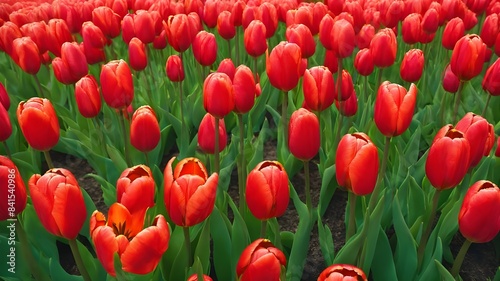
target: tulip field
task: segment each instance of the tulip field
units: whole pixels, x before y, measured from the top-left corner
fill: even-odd
[[[500,35],[500,0],[336,0],[314,1],[288,0],[41,0],[23,1],[3,0],[0,9],[0,280],[120,280],[218,281],[337,280],[413,281],[444,280],[500,280]]]

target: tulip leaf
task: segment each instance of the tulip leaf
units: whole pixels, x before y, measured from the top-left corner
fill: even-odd
[[[326,211],[327,208],[331,200],[336,189],[337,188],[333,179],[336,173],[335,164],[325,169],[324,173],[323,173],[321,186],[319,199],[318,206],[319,216],[322,217]]]
[[[164,280],[171,280],[170,275],[177,270],[173,266],[175,260],[183,251],[185,254],[185,245],[180,241],[184,241],[183,230],[181,226],[177,226],[171,231],[170,242],[168,248],[166,252],[163,256],[160,262],[159,266],[161,270],[162,276]],[[187,264],[187,255],[185,257],[186,262]],[[175,241],[175,243],[172,242]]]
[[[131,281],[131,278],[124,272],[122,268],[122,264],[119,256],[117,252],[115,252],[113,258],[114,256],[114,267],[116,275],[117,280],[124,281]]]
[[[238,209],[232,200],[228,200],[229,204],[234,215],[234,219],[232,227],[231,236],[231,268],[236,268],[237,263],[239,258],[245,247],[251,243],[250,238],[247,227]],[[226,197],[230,196],[225,192]]]
[[[117,200],[116,197],[116,188],[104,178],[98,175],[89,173],[84,177],[90,177],[94,179],[101,185],[101,189],[103,193],[103,198],[105,203],[108,207],[112,205]]]
[[[493,281],[500,281],[500,267],[498,267],[495,275]]]
[[[335,253],[333,237],[331,231],[328,226],[329,225],[323,224],[321,219],[318,219],[317,223],[320,248],[324,258],[325,262],[325,264],[330,265],[328,264],[333,264]]]
[[[0,256],[0,279],[6,280],[30,280],[31,276],[28,265],[24,261],[21,251],[22,247],[29,247],[29,245],[23,245],[18,241],[10,239],[10,230],[6,227],[12,222],[5,221],[0,222],[0,226],[2,230],[6,230],[9,232],[0,234],[0,245],[2,245],[2,252]],[[13,235],[17,235],[17,233],[13,231]],[[13,247],[15,251],[10,251]],[[9,256],[13,255],[13,260]],[[14,239],[18,239],[18,237],[14,237]]]
[[[458,216],[461,206],[460,194],[456,188],[450,197],[451,199],[447,205],[448,208],[444,209],[443,210],[438,223],[436,227],[438,230],[438,235],[442,240],[444,245],[449,245],[454,235],[458,229]]]
[[[436,260],[434,260],[436,266],[438,270],[441,277],[440,279],[443,281],[455,281],[455,279],[448,270],[444,267],[440,261]]]
[[[489,171],[492,167],[493,169],[493,164],[495,163],[495,159],[491,157],[484,157],[483,159],[475,169],[475,170],[468,185],[468,187],[480,180],[483,180],[488,178]],[[464,184],[463,181],[462,184]]]
[[[172,126],[177,137],[178,138],[180,138],[181,134],[181,121],[176,117],[169,112],[166,112],[167,120],[168,118],[169,122]]]
[[[208,274],[209,270],[210,262],[209,257],[210,259],[210,221],[209,223],[210,218],[209,218],[203,222],[203,227],[197,243],[194,255],[199,263],[200,267],[204,273]]]
[[[432,250],[434,250],[430,259],[426,259],[424,256],[424,262],[423,262],[421,274],[417,280],[425,281],[430,280],[438,280],[439,278],[439,274],[435,265],[434,259],[440,261],[442,256],[442,243],[440,238],[438,237],[436,241],[431,249]],[[430,239],[429,242],[433,242]],[[425,248],[429,250],[429,247]],[[427,251],[426,249],[426,253],[427,255]]]
[[[106,272],[100,262],[93,257],[88,248],[84,245],[78,240],[77,241],[77,245],[85,267],[89,274],[92,280],[101,280],[105,278],[106,274]]]
[[[408,187],[409,191],[408,198],[408,205],[407,207],[408,211],[408,215],[407,219],[408,225],[413,225],[418,219],[421,215],[425,213],[425,196],[423,191],[412,176],[409,176],[409,180]]]
[[[397,273],[397,280],[413,280],[417,271],[417,258],[416,243],[404,220],[398,200],[394,200],[392,207],[392,211],[395,233],[396,231],[397,242],[394,257]]]
[[[66,272],[62,267],[59,261],[52,257],[50,258],[49,259],[49,267],[50,275],[53,281],[66,281],[64,280],[73,281],[81,281],[82,277],[80,276],[72,275]],[[125,280],[127,279],[123,279],[121,280]]]
[[[118,151],[115,147],[108,144],[106,147],[107,149],[108,154],[111,159],[116,166],[118,170],[119,171],[123,171],[127,168],[127,164],[121,152]]]
[[[38,217],[32,204],[28,204],[22,214],[23,220],[23,225],[29,241],[36,247],[40,249],[41,253],[47,257],[58,259],[59,255],[58,250],[56,246],[56,238],[45,230]]]
[[[213,240],[213,261],[216,275],[218,280],[225,281],[230,281],[234,280],[235,269],[227,270],[227,261],[228,257],[231,257],[231,240],[229,232],[225,222],[219,209],[215,206],[210,219],[210,227],[211,233]]]
[[[249,171],[258,165],[257,164],[263,161],[263,159],[264,143],[268,134],[269,126],[267,118],[266,117],[263,124],[258,137],[256,141],[254,142],[252,151],[252,155],[250,159],[247,163],[248,163],[246,167],[245,171],[248,175]]]
[[[373,260],[372,266],[373,280],[407,280],[405,279],[398,279],[395,266],[391,247],[389,241],[385,232],[379,227],[379,233],[378,238],[376,244],[375,256],[378,257]],[[382,257],[384,258],[377,258]]]

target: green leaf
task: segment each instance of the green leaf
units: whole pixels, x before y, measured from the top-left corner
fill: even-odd
[[[325,169],[324,173],[323,173],[319,199],[318,208],[319,216],[322,217],[326,211],[327,207],[328,207],[331,200],[336,189],[335,183],[333,179],[335,175],[335,164]]]
[[[202,272],[208,274],[209,270],[210,262],[210,221],[209,223],[210,218],[209,218],[203,222],[203,227],[196,246],[195,253],[196,260],[200,263],[201,268]]]
[[[65,280],[72,281],[81,281],[82,277],[81,276],[71,275],[66,272],[61,266],[61,265],[57,258],[51,257],[49,259],[49,267],[50,275],[53,281],[67,281]],[[126,279],[121,279],[124,280]]]
[[[232,227],[231,236],[231,268],[236,268],[237,263],[241,254],[247,245],[248,246],[251,242],[250,237],[248,231],[247,226],[233,200],[228,200],[231,209],[234,215],[234,219]],[[230,196],[227,193],[224,194],[228,197]]]
[[[219,209],[215,206],[210,219],[210,227],[211,233],[213,240],[213,260],[214,264],[215,272],[217,276],[218,280],[225,281],[230,281],[234,280],[234,269],[228,270],[227,266],[228,262],[227,261],[228,257],[231,257],[231,241],[229,232],[225,222]]]
[[[395,266],[391,248],[386,233],[379,227],[379,232],[378,239],[376,245],[375,256],[381,258],[375,258],[373,261],[372,266],[373,280],[412,280],[410,279],[398,279]]]
[[[455,279],[447,269],[442,265],[440,261],[436,260],[434,260],[436,266],[440,274],[441,278],[441,280],[446,281],[455,281]]]
[[[430,280],[438,280],[439,278],[439,274],[436,266],[434,260],[436,260],[440,261],[442,256],[442,243],[440,238],[438,237],[435,244],[434,248],[434,251],[431,258],[429,262],[425,263],[425,257],[424,259],[423,270],[421,271],[422,273],[417,280],[425,281]]]
[[[173,264],[176,258],[180,253],[185,251],[184,243],[179,242],[184,240],[184,236],[182,227],[176,226],[171,233],[169,246],[166,252],[163,256],[160,262],[159,266],[161,270],[163,280],[170,280],[170,276],[172,271],[179,270],[173,268]],[[187,261],[187,255],[185,259]],[[171,242],[175,241],[176,243]]]
[[[404,220],[398,200],[394,200],[392,211],[393,215],[394,228],[396,233],[397,243],[394,256],[397,273],[397,280],[413,280],[416,274],[417,270],[418,263],[417,258],[416,243],[409,229]]]
[[[318,231],[320,248],[324,258],[325,262],[325,264],[333,264],[335,253],[333,237],[331,231],[328,226],[328,225],[322,223],[321,219],[318,219],[317,226],[318,224]]]
[[[118,151],[115,147],[108,144],[106,146],[108,154],[111,159],[116,166],[119,171],[123,171],[127,168],[127,164],[121,152]]]

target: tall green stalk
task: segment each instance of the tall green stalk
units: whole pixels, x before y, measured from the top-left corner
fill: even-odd
[[[483,117],[485,117],[486,112],[489,105],[489,104],[491,98],[491,96],[492,95],[488,94],[487,100],[484,108],[481,115]]]
[[[266,220],[262,220],[261,223],[260,237],[263,238],[267,237],[266,236],[267,229],[267,225],[268,221]]]
[[[238,174],[239,196],[239,209],[242,214],[245,209],[245,183],[246,175],[245,162],[244,139],[244,133],[243,114],[237,114],[238,119],[239,135],[240,136],[239,143],[239,160],[237,170],[238,168]]]
[[[305,181],[306,205],[310,215],[312,214],[312,204],[310,190],[310,176],[309,165],[309,161],[303,161],[304,167]]]
[[[453,112],[453,119],[452,123],[455,124],[456,122],[457,117],[458,109],[461,99],[461,95],[465,82],[461,81],[460,81],[458,90],[457,91],[455,95],[455,102]]]
[[[457,278],[462,264],[464,260],[466,254],[468,250],[472,243],[470,240],[466,239],[463,244],[458,253],[453,264],[453,266],[450,272],[453,277],[456,278]]]
[[[127,108],[124,108],[118,113],[119,115],[122,132],[124,148],[125,159],[127,164],[127,166],[131,167],[131,163],[129,154],[128,143],[127,132],[125,122],[125,118],[124,114],[127,114],[126,109]]]
[[[51,157],[49,153],[49,151],[43,151],[44,156],[48,167],[49,169],[53,169],[54,167]]]
[[[423,234],[420,241],[417,252],[418,264],[418,268],[421,268],[425,251],[426,245],[428,241],[428,239],[432,230],[434,220],[436,216],[437,209],[439,198],[441,191],[437,189],[436,190],[432,200],[432,204],[431,211],[427,225]]]
[[[288,147],[288,123],[287,119],[288,119],[287,113],[288,99],[288,92],[284,91],[283,92],[283,96],[282,107],[281,118],[282,128],[283,126],[284,139],[283,137],[285,147]]]
[[[185,247],[188,259],[188,267],[192,266],[193,262],[193,258],[191,252],[191,243],[190,238],[189,227],[183,227],[183,228]]]
[[[69,245],[73,254],[75,261],[81,275],[85,281],[90,281],[91,279],[89,274],[84,264],[79,250],[78,247],[76,239],[71,239],[67,241],[69,241]]]
[[[348,192],[349,210],[349,217],[346,234],[346,240],[344,241],[347,241],[355,234],[356,230],[356,219],[355,215],[357,196],[352,192]]]

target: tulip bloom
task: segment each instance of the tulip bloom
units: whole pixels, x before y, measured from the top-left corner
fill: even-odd
[[[133,114],[131,123],[130,128],[130,140],[132,145],[138,150],[145,153],[150,151],[154,149],[158,144],[161,136],[160,129],[156,115],[152,108],[147,105],[145,105],[138,108]]]
[[[359,268],[355,266],[347,264],[333,264],[325,269],[318,278],[318,281],[327,281],[344,280],[348,280],[367,281],[368,280],[364,272]]]
[[[213,210],[214,206],[218,182],[218,173],[213,173],[209,178],[205,167],[198,158],[186,158],[178,162],[174,170],[172,166],[175,159],[173,156],[168,163],[164,171],[164,200],[166,209],[172,221],[178,226],[187,227],[193,226],[205,220]]]
[[[476,35],[466,35],[457,41],[453,50],[450,64],[452,70],[457,76],[461,81],[467,81],[480,74],[485,60],[486,50],[486,45],[482,41],[480,37]]]
[[[314,40],[313,36],[311,32],[307,26],[303,24],[294,24],[287,27],[286,31],[286,35],[287,41],[291,43],[295,43],[301,48],[302,58],[308,58],[312,56],[315,52],[316,44]]]
[[[74,41],[73,37],[65,20],[53,18],[53,19],[49,20],[47,28],[48,35],[49,35],[47,48],[51,52],[56,56],[61,57],[61,48],[64,42],[72,42]]]
[[[268,161],[266,160],[258,164],[248,175],[246,183],[246,191],[245,193],[247,205],[253,216],[260,220],[265,220],[283,215],[288,206],[289,200],[289,193],[288,176],[283,166],[278,161]]]
[[[372,54],[369,49],[366,48],[364,49],[359,50],[355,57],[354,64],[354,66],[358,73],[363,76],[368,76],[373,72],[374,68],[374,63]]]
[[[87,213],[82,192],[74,175],[68,170],[62,168],[50,169],[43,175],[35,174],[29,179],[28,183],[32,202],[38,217],[47,231],[54,235],[69,239],[75,239],[80,231],[87,217]]]
[[[449,50],[453,50],[455,45],[457,41],[465,35],[465,27],[462,19],[458,17],[451,19],[448,23],[447,23],[443,32],[442,43],[443,47]]]
[[[99,49],[104,48],[107,43],[107,39],[101,29],[92,22],[91,21],[87,21],[82,24],[81,35],[82,33],[83,42],[86,47],[101,48]]]
[[[468,140],[470,147],[470,160],[469,167],[471,168],[476,166],[481,160],[483,156],[490,134],[490,125],[486,119],[479,115],[469,112],[456,124],[455,129],[461,131],[464,135],[464,137]]]
[[[372,55],[375,66],[382,68],[389,67],[395,62],[397,50],[397,45],[396,36],[393,30],[389,28],[384,28],[377,32],[374,36],[370,44],[369,48]]]
[[[439,26],[439,13],[437,9],[430,7],[429,8],[425,13],[422,18],[422,23],[421,21],[422,29],[422,30],[428,34],[432,34],[436,32],[438,30]]]
[[[90,74],[81,78],[75,85],[75,97],[79,111],[81,115],[87,118],[91,118],[96,117],[99,113],[101,109],[101,98],[99,88],[97,83],[94,77]]]
[[[481,30],[480,35],[483,41],[488,47],[489,48],[493,47],[495,44],[496,38],[500,31],[499,17],[497,13],[492,13],[494,14],[490,14],[486,17]]]
[[[405,81],[410,83],[418,81],[421,77],[423,72],[425,59],[422,50],[418,49],[412,49],[405,53],[403,60],[401,64],[400,71],[401,78]]]
[[[314,113],[304,108],[300,108],[293,113],[292,114],[289,122],[288,139],[288,144],[290,152],[297,158],[304,161],[309,161],[318,153],[320,145],[320,131],[318,119]]]
[[[295,88],[301,75],[300,71],[301,61],[301,48],[296,44],[282,41],[275,47],[273,49],[269,55],[266,52],[266,72],[272,86],[282,91],[287,92]]]
[[[194,274],[190,276],[187,280],[188,281],[198,281],[199,279],[198,280],[198,275],[196,274]],[[203,280],[199,280],[202,281],[213,281],[213,279],[211,277],[204,274],[203,275]]]
[[[459,229],[463,236],[472,242],[479,243],[485,243],[490,241],[497,235],[500,230],[500,220],[498,219],[500,216],[500,190],[497,185],[489,181],[481,180],[472,185],[468,190],[464,198],[458,217]]]
[[[500,59],[497,59],[487,70],[482,82],[482,88],[490,94],[490,95],[495,96],[500,96],[500,83],[498,82],[500,79]]]
[[[331,45],[332,43],[332,49],[338,58],[344,58],[349,57],[352,53],[354,49],[355,45],[355,33],[354,28],[350,22],[344,19],[334,20],[334,23],[330,35]]]
[[[203,89],[203,93],[204,107],[207,112],[218,118],[223,118],[234,109],[235,100],[235,96],[233,87],[232,82],[227,74],[215,72],[208,75],[204,82]]]
[[[8,111],[10,107],[10,99],[8,94],[3,84],[0,81],[0,104]]]
[[[265,36],[266,32],[266,28],[264,24],[259,20],[254,20],[245,28],[244,35],[244,43],[245,49],[249,55],[253,57],[257,57],[265,53],[268,47],[266,38]]]
[[[14,217],[22,212],[26,208],[27,198],[26,189],[22,178],[15,164],[6,156],[0,155],[0,195],[2,199],[0,203],[0,222]],[[1,111],[4,108],[0,108]]]
[[[121,17],[117,14],[110,8],[106,6],[100,6],[95,8],[92,12],[92,22],[101,29],[105,36],[109,38],[113,38],[117,37],[120,33],[121,29]]]
[[[253,74],[250,68],[244,65],[241,65],[236,68],[234,75],[233,81],[233,85],[235,97],[235,104],[234,111],[239,114],[243,114],[251,110],[255,102],[256,90],[255,86],[255,82]]]
[[[336,178],[339,185],[359,196],[370,194],[375,187],[378,175],[379,165],[378,149],[377,148],[366,134],[360,132],[358,133],[348,134],[343,137],[339,143],[336,156]]]
[[[206,153],[211,154],[215,154],[215,118],[210,113],[206,113],[201,122],[199,126],[198,133],[198,146]],[[219,125],[218,131],[219,137],[219,151],[223,151],[227,144],[227,134],[225,126],[224,119],[221,119],[218,125]]]
[[[496,157],[500,157],[500,135],[497,139],[497,147],[495,151],[495,155]]]
[[[425,169],[426,171],[426,175],[430,182],[436,189],[441,190],[452,188],[460,183],[464,177],[469,167],[470,155],[470,144],[461,131],[454,129],[452,125],[446,125],[438,131],[432,143],[428,153]]]
[[[25,72],[33,75],[37,74],[40,68],[41,64],[41,59],[38,47],[33,40],[29,37],[22,37],[14,40],[12,44],[12,52],[11,56],[15,63]]]
[[[138,10],[133,18],[135,35],[139,40],[145,44],[153,43],[155,36],[155,25],[152,12],[144,10]]]
[[[401,29],[403,41],[407,44],[410,45],[418,43],[421,37],[422,32],[422,25],[421,23],[422,19],[422,15],[418,13],[413,13],[405,17],[402,23],[402,31]]]
[[[167,39],[169,43],[176,51],[181,53],[187,50],[190,46],[199,29],[196,22],[195,23],[196,19],[185,14],[176,14],[168,17],[166,30],[167,32]],[[199,17],[197,20],[199,21]]]
[[[221,37],[225,39],[225,40],[229,40],[233,38],[236,34],[236,30],[235,26],[232,21],[232,16],[230,11],[223,11],[218,15],[217,22],[217,30]]]
[[[358,101],[355,90],[354,92],[354,89],[351,95],[346,101],[342,101],[340,102],[337,100],[335,100],[335,105],[336,107],[343,116],[350,117],[355,115],[357,111],[358,107]]]
[[[130,41],[128,47],[128,51],[129,57],[130,67],[136,71],[141,71],[145,69],[147,67],[148,61],[146,50],[146,46],[139,38],[135,37],[133,37]]]
[[[170,55],[167,60],[165,70],[166,68],[166,73],[168,78],[173,82],[179,82],[184,80],[185,76],[182,62],[181,58],[177,55]]]
[[[345,101],[350,98],[350,97],[354,91],[354,87],[352,79],[352,77],[348,71],[344,69],[342,71],[342,76],[337,81],[337,83],[342,83],[341,84],[339,88],[338,84],[337,84],[337,88],[341,91],[335,96],[335,99],[341,101]]]
[[[236,70],[236,69],[233,62],[230,58],[226,58],[221,61],[217,69],[217,72],[221,72],[227,74],[231,80],[232,81],[233,81]]]
[[[336,95],[336,90],[335,85],[332,74],[328,68],[324,66],[318,66],[305,70],[303,78],[303,91],[306,104],[309,109],[316,111],[322,111],[326,109],[332,105],[335,99]]]
[[[216,40],[214,34],[203,30],[198,33],[195,37],[192,43],[192,48],[195,59],[203,66],[211,66],[215,61],[217,57],[217,45]]]
[[[10,55],[12,54],[12,43],[15,39],[20,38],[24,35],[16,24],[10,21],[6,21],[1,27],[0,25],[0,51],[4,51],[6,53]]]
[[[386,81],[380,85],[375,102],[374,113],[374,121],[381,133],[387,137],[393,137],[404,133],[411,123],[416,103],[416,96],[418,91],[415,85],[411,84],[409,91],[399,85]]]
[[[49,150],[57,144],[60,134],[60,129],[56,113],[51,103],[48,99],[43,99],[38,97],[34,97],[25,102],[23,100],[19,105],[16,113],[20,128],[25,138],[31,147],[37,150],[44,151]]]
[[[113,60],[102,66],[100,77],[100,80],[103,97],[108,106],[117,109],[122,109],[128,107],[132,102],[134,95],[134,89],[132,76],[128,64],[123,60]]]
[[[115,277],[116,273],[114,267],[114,257],[116,253],[118,254],[124,271],[136,274],[146,274],[154,270],[168,247],[170,236],[169,226],[165,219],[162,215],[157,215],[153,221],[152,225],[144,229],[130,222],[134,220],[133,216],[126,207],[119,203],[114,203],[110,208],[108,212],[108,221],[103,214],[96,210],[92,215],[90,219],[90,232],[96,251],[97,256],[104,268],[111,276]]]
[[[460,82],[459,78],[455,75],[451,69],[451,66],[448,64],[445,69],[443,75],[443,80],[442,85],[444,90],[451,93],[456,93],[458,90],[460,83]]]
[[[282,268],[286,266],[286,258],[282,251],[275,247],[270,240],[261,238],[256,240],[246,247],[241,254],[237,264],[236,271],[239,281],[262,280],[266,280],[279,281],[282,269]]]

